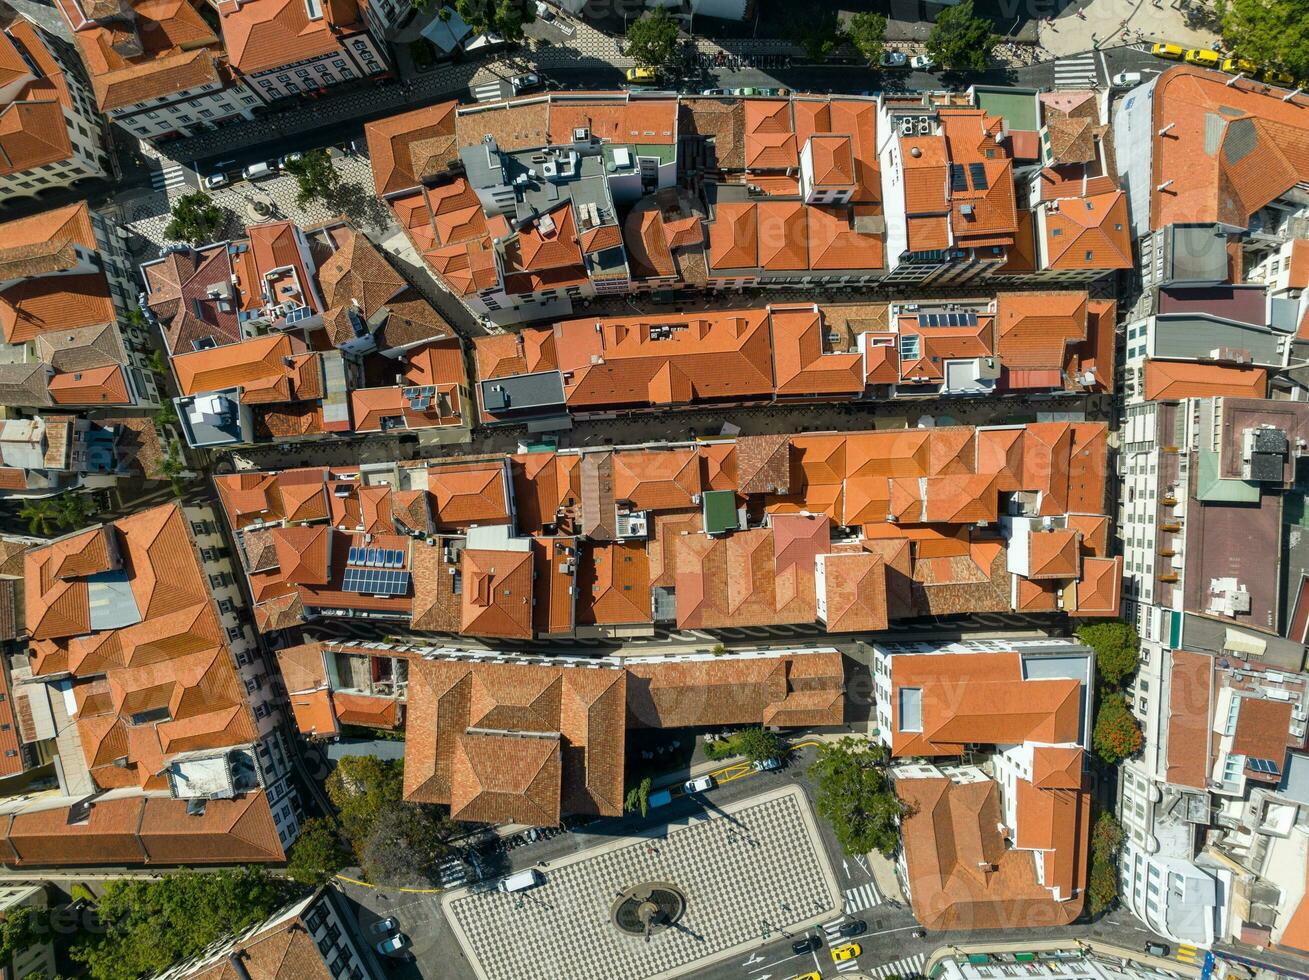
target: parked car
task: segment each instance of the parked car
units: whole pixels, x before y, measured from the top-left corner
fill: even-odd
[[[910,60],[910,65],[914,70],[925,71],[930,71],[935,68],[936,64],[934,58],[927,54],[914,55]]]
[[[758,772],[771,771],[775,771],[782,768],[782,762],[780,758],[772,758],[764,760],[759,760],[752,763],[753,770]]]
[[[792,947],[793,952],[797,955],[803,955],[821,948],[822,943],[818,936],[810,935],[793,942]]]
[[[1152,55],[1170,60],[1181,60],[1185,53],[1184,49],[1180,46],[1175,44],[1157,42],[1152,45],[1151,50]]]
[[[220,171],[206,175],[203,179],[203,185],[205,189],[210,190],[219,189],[230,185],[231,180],[228,174]]]
[[[1235,57],[1229,57],[1223,61],[1221,67],[1224,72],[1233,73],[1239,73],[1252,77],[1257,74],[1259,70],[1259,66],[1253,62],[1247,59]]]
[[[867,931],[868,926],[866,920],[852,920],[841,925],[838,930],[839,937],[848,938],[860,935]]]
[[[926,931],[922,929],[915,929],[911,934],[912,938],[918,939],[922,939],[926,938]]]
[[[794,976],[788,979],[790,980],[822,980],[821,974],[816,972],[810,972]]]
[[[275,161],[261,161],[246,166],[242,171],[242,179],[249,181],[258,181],[271,178],[277,175],[278,169]]]
[[[396,918],[392,917],[386,917],[375,922],[371,927],[371,931],[376,935],[387,935],[398,930],[398,922]]]
[[[882,68],[896,69],[908,67],[908,57],[904,52],[894,51],[884,51],[879,58],[878,64]]]
[[[705,776],[696,777],[685,782],[683,786],[684,793],[689,794],[708,791],[716,787],[716,782],[712,775],[703,775]]]
[[[730,90],[722,88],[704,88],[700,94],[704,96],[717,96],[730,94]]]
[[[653,83],[656,79],[656,72],[651,68],[633,67],[626,71],[626,80],[630,83]]]
[[[299,151],[295,151],[284,155],[278,159],[277,163],[279,169],[285,169],[288,163],[296,162],[303,158],[303,153]]]
[[[1135,87],[1141,83],[1142,79],[1142,73],[1135,71],[1122,71],[1111,77],[1111,84],[1113,88],[1123,89]]]
[[[1199,66],[1217,68],[1223,60],[1219,53],[1208,49],[1195,48],[1186,50],[1184,57],[1185,62]]]
[[[1294,76],[1286,72],[1277,69],[1267,68],[1260,74],[1263,80],[1271,84],[1287,87],[1295,86],[1296,80]]]
[[[1162,957],[1168,957],[1171,951],[1169,945],[1152,941],[1145,942],[1144,950],[1147,954]]]
[[[377,943],[375,947],[376,951],[382,955],[392,955],[404,949],[409,946],[410,942],[407,936],[402,933],[397,933]]]
[[[536,73],[525,73],[511,77],[510,82],[515,94],[520,94],[538,89],[542,87],[543,83],[540,75]]]
[[[840,963],[855,959],[862,954],[862,947],[857,943],[848,943],[832,948],[831,953],[832,959],[834,963]]]

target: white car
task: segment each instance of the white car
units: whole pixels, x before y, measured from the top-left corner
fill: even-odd
[[[694,778],[685,782],[683,786],[684,793],[691,794],[707,791],[716,787],[716,782],[711,775],[706,775]]]
[[[392,917],[386,917],[375,922],[371,927],[372,932],[377,935],[388,935],[398,930],[398,922],[396,918]]]
[[[897,51],[884,51],[879,58],[879,66],[883,68],[905,68],[908,64],[908,57],[905,53]]]
[[[912,69],[922,71],[929,71],[933,69],[936,64],[934,59],[928,54],[914,55],[910,60],[910,65]]]
[[[278,172],[276,161],[261,161],[246,166],[242,172],[243,179],[247,181],[258,181],[275,177]]]
[[[303,158],[303,152],[295,151],[282,156],[277,160],[279,169],[285,169],[288,163],[295,162]]]
[[[210,190],[219,189],[228,186],[232,181],[226,172],[218,172],[207,175],[203,179],[203,184],[205,189]]]
[[[409,938],[402,933],[398,933],[377,943],[375,948],[378,953],[384,955],[390,955],[400,951],[409,945]]]
[[[1116,74],[1111,78],[1111,84],[1113,88],[1120,89],[1125,89],[1134,87],[1140,84],[1142,80],[1142,73],[1138,71],[1124,71]]]

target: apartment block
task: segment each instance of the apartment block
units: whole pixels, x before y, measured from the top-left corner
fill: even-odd
[[[0,799],[0,859],[10,867],[81,864],[176,865],[280,862],[299,829],[299,813],[275,685],[249,626],[247,612],[213,514],[207,508],[167,504],[28,548],[23,552],[26,657],[12,659],[9,676],[20,742],[53,763],[54,780],[39,793],[31,786]]]
[[[60,189],[90,179],[107,177],[111,169],[105,150],[102,117],[97,113],[91,87],[71,45],[17,14],[6,5],[0,9],[0,144],[3,162],[0,166],[0,202],[33,197],[40,193]]]
[[[286,221],[249,226],[247,238],[176,251],[142,266],[148,314],[161,329],[180,395],[175,401],[181,429],[191,447],[228,447],[261,442],[325,439],[404,429],[436,442],[467,441],[471,425],[471,403],[460,341],[443,317],[390,264],[362,233],[343,223],[304,230]]]

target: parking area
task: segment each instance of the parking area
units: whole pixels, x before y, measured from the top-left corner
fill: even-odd
[[[801,789],[790,785],[732,806],[712,807],[656,835],[617,840],[543,864],[543,884],[519,893],[500,892],[490,883],[458,889],[442,898],[444,914],[479,980],[514,980],[539,974],[540,963],[552,963],[557,975],[583,980],[641,980],[670,977],[831,919],[840,906],[842,896]],[[619,932],[610,922],[610,904],[624,888],[650,881],[668,881],[684,891],[687,909],[675,927],[645,941]]]

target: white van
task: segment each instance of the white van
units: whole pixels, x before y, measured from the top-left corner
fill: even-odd
[[[277,175],[277,171],[275,167],[266,162],[258,162],[247,166],[243,169],[242,174],[243,179],[250,181],[257,181],[273,177]]]
[[[499,882],[498,889],[503,892],[510,893],[522,891],[544,884],[544,879],[540,872],[535,869],[529,869],[507,876]]]

